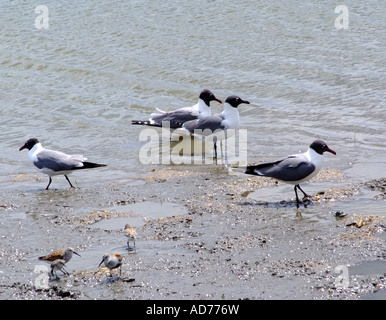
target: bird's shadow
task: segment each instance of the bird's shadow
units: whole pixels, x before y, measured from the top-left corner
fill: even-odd
[[[274,209],[283,208],[295,208],[299,209],[303,205],[305,209],[306,208],[311,205],[315,204],[308,198],[304,199],[303,199],[301,203],[300,203],[295,200],[291,200],[271,201],[273,202],[265,201],[248,201],[240,202],[239,205],[246,206],[252,206],[268,208],[276,208]]]
[[[135,246],[134,248],[130,246],[127,246],[126,250],[128,251],[128,254],[136,254],[137,253],[136,250]]]
[[[48,275],[48,281],[51,282],[61,282],[62,280],[61,278],[66,276],[69,275],[64,273],[60,276],[56,274],[52,275],[50,272]]]
[[[101,284],[110,284],[115,283],[121,280],[121,276],[117,275],[115,276],[107,276],[102,282],[101,280]]]
[[[133,278],[129,278],[123,277],[119,275],[115,275],[117,276],[111,276],[113,277],[108,276],[102,281],[101,282],[102,285],[111,284],[113,284],[119,282],[119,281],[129,283],[133,282],[136,280]]]

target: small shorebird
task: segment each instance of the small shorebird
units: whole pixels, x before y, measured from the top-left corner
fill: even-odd
[[[39,257],[38,259],[50,262],[54,261],[58,259],[64,260],[65,264],[66,263],[71,259],[73,254],[80,256],[77,252],[76,253],[72,247],[68,247],[67,249],[63,249],[57,250],[47,255]]]
[[[129,242],[131,239],[134,243],[134,249],[135,247],[135,240],[137,233],[135,229],[129,224],[127,224],[126,223],[124,231],[127,238],[128,236],[127,244],[129,249],[130,249]]]
[[[72,188],[74,188],[67,176],[69,174],[74,170],[94,168],[106,166],[107,165],[88,162],[85,161],[88,159],[80,155],[69,155],[62,152],[43,148],[40,142],[35,138],[31,138],[25,142],[25,144],[18,150],[28,149],[28,157],[37,170],[49,176],[49,182],[46,188],[47,191],[52,181],[52,176],[57,175],[64,175]]]
[[[99,268],[102,263],[110,270],[110,276],[112,276],[112,270],[118,268],[120,269],[120,276],[121,274],[122,256],[119,254],[114,254],[108,255],[110,254],[104,254],[102,260],[98,266]]]
[[[68,274],[66,275],[70,274],[64,269],[66,261],[62,259],[57,259],[53,261],[50,266],[51,268],[51,275],[56,276],[57,278],[56,271],[58,270],[62,272],[64,274]]]
[[[297,204],[301,202],[298,197],[297,188],[304,194],[304,197],[311,197],[302,190],[299,184],[309,180],[315,176],[321,169],[323,161],[323,152],[329,152],[336,155],[335,151],[329,148],[325,142],[321,140],[315,140],[309,147],[305,153],[294,154],[286,157],[284,159],[273,162],[258,164],[259,165],[248,166],[245,173],[247,174],[270,177],[277,179],[289,184],[295,185],[294,188]]]

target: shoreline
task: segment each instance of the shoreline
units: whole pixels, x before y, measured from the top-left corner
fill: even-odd
[[[331,187],[315,193],[312,202],[297,209],[294,199],[284,200],[293,195],[290,187],[281,201],[257,201],[249,198],[250,192],[278,186],[273,180],[259,177],[239,176],[229,177],[225,170],[199,171],[161,168],[151,170],[136,187],[122,183],[106,187],[106,194],[102,195],[102,190],[84,190],[54,191],[50,194],[56,199],[47,213],[54,208],[56,212],[40,220],[52,229],[58,227],[69,232],[68,237],[74,241],[70,244],[84,257],[76,260],[77,265],[85,264],[82,259],[98,260],[101,249],[114,247],[124,255],[122,278],[109,281],[107,273],[95,266],[78,271],[73,269],[71,260],[66,268],[71,274],[49,284],[49,288],[42,290],[36,289],[32,281],[6,283],[2,277],[0,291],[3,298],[30,299],[197,299],[201,300],[212,299],[361,299],[378,291],[384,294],[386,285],[386,274],[350,274],[357,263],[373,261],[380,263],[385,262],[385,246],[386,217],[348,212],[341,218],[336,215],[334,204],[341,201],[350,202],[357,196],[360,188],[367,188],[374,193],[374,201],[385,201],[385,178],[353,185],[340,172],[332,170],[322,170],[315,180]],[[137,223],[136,228],[138,234],[135,253],[125,247],[126,241],[120,226],[126,218]],[[142,204],[145,211],[146,204],[158,204],[162,215],[145,217],[134,210],[132,206]],[[335,269],[340,266],[347,267],[350,275],[348,288],[342,288],[337,281],[340,275]],[[20,261],[27,260],[26,271],[36,262],[22,251]],[[58,193],[62,193],[67,200],[60,203]],[[107,223],[108,228],[97,225],[102,222]],[[77,198],[68,205],[68,199]],[[89,210],[94,205],[100,209]],[[344,183],[337,187],[334,182]],[[30,271],[32,279],[37,276]],[[62,239],[61,243],[66,242],[70,239]],[[9,211],[15,210],[9,205]]]

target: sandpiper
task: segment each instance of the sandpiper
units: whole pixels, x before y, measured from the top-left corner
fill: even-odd
[[[72,247],[68,247],[67,249],[63,249],[57,250],[47,255],[39,257],[38,259],[50,262],[60,259],[64,260],[66,264],[72,257],[72,255],[73,253],[79,256],[80,256],[77,252],[76,253]]]
[[[112,276],[112,269],[118,268],[119,266],[120,270],[120,276],[121,274],[122,257],[120,254],[116,253],[117,254],[104,254],[102,260],[98,266],[99,268],[100,266],[103,262],[108,269],[109,267],[110,272],[110,276]]]
[[[134,243],[134,249],[135,247],[135,240],[137,233],[135,229],[129,224],[126,224],[124,230],[126,237],[128,237],[127,244],[129,249],[130,249],[129,242],[131,239]]]
[[[70,274],[64,269],[66,261],[62,259],[55,259],[51,264],[51,275],[58,277],[57,276],[55,271],[59,270],[60,271],[64,274]]]

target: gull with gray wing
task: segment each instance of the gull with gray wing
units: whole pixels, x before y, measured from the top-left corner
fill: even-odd
[[[211,115],[194,120],[186,122],[182,125],[182,129],[187,131],[194,136],[203,137],[213,137],[214,144],[215,158],[217,158],[217,140],[222,140],[226,139],[227,131],[231,129],[239,129],[240,125],[239,114],[237,107],[241,104],[250,104],[250,102],[242,99],[237,96],[233,95],[226,98],[224,105],[224,111],[220,114]]]
[[[305,153],[302,153],[291,155],[283,159],[277,161],[250,166],[247,166],[245,173],[247,174],[270,177],[280,180],[286,183],[295,185],[294,189],[298,205],[300,202],[297,191],[298,188],[303,193],[305,197],[310,197],[300,188],[300,183],[308,181],[315,176],[321,169],[323,161],[323,152],[329,152],[336,155],[335,151],[329,148],[325,142],[321,140],[315,140],[309,147]]]
[[[149,120],[132,120],[132,124],[139,125],[143,125],[161,127],[163,126],[163,123],[168,123],[172,129],[179,128],[181,127],[183,123],[202,117],[205,117],[211,114],[210,105],[210,101],[216,101],[222,104],[222,101],[215,96],[210,90],[206,89],[201,91],[199,97],[198,102],[194,105],[190,107],[186,107],[171,111],[168,112],[157,109],[160,113],[151,113]]]
[[[31,138],[25,142],[25,144],[18,150],[28,149],[28,157],[37,170],[49,176],[49,182],[46,188],[47,191],[52,181],[52,176],[57,175],[64,175],[72,189],[73,187],[67,175],[76,170],[93,168],[107,166],[104,164],[99,164],[85,161],[88,159],[80,155],[69,155],[62,152],[43,148],[40,142],[35,138]]]

